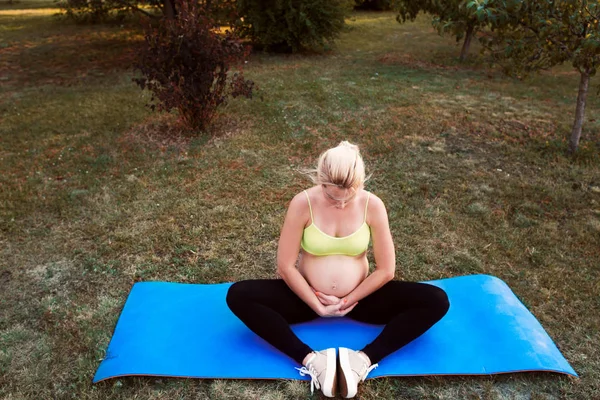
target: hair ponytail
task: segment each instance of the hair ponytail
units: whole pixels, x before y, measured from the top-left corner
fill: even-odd
[[[357,189],[363,185],[366,180],[364,162],[360,153],[358,146],[347,141],[341,141],[338,146],[329,149],[321,154],[318,161],[317,168],[308,172],[314,184],[321,185],[334,185],[346,189]]]

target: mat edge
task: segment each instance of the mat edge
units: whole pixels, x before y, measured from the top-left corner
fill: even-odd
[[[581,379],[578,374],[569,372],[550,369],[534,369],[530,370],[516,370],[488,373],[445,373],[423,374],[385,374],[367,378],[367,380],[382,378],[397,377],[411,377],[434,376],[489,376],[516,373],[543,372],[550,372],[573,377],[579,379]],[[253,377],[249,378],[239,377],[220,377],[216,376],[212,377],[206,376],[202,377],[194,376],[155,374],[135,374],[121,374],[103,378],[98,380],[93,380],[92,383],[94,384],[111,379],[123,377],[162,377],[188,379],[214,379],[253,380],[278,380],[301,381],[310,381],[306,378],[287,378],[283,377],[271,378],[259,378]]]

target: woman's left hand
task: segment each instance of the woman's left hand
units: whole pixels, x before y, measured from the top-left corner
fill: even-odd
[[[357,302],[352,303],[353,300],[349,300],[349,296],[346,297],[341,299],[340,298],[340,303],[342,304],[340,308],[341,311],[343,311],[353,305],[357,304]]]

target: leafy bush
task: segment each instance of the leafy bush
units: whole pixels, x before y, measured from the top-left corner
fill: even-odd
[[[295,52],[308,49],[321,50],[330,42],[337,37],[344,26],[346,17],[354,4],[354,0],[238,0],[238,15],[243,18],[238,19],[238,24],[241,36],[252,39],[253,43],[272,51]]]
[[[214,23],[195,2],[187,1],[177,3],[178,14],[174,19],[163,19],[157,27],[147,26],[144,45],[140,49],[135,67],[142,72],[143,78],[133,80],[143,88],[151,90],[153,94],[151,101],[158,100],[158,104],[150,107],[162,111],[169,111],[175,108],[179,111],[181,119],[191,128],[204,130],[216,114],[217,107],[226,103],[228,96],[236,97],[240,95],[251,98],[255,83],[249,80],[245,80],[241,72],[236,72],[228,80],[228,72],[231,65],[242,63],[250,51],[231,31],[221,34],[216,31]]]

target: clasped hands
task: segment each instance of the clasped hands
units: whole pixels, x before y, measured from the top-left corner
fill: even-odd
[[[344,316],[351,311],[359,302],[349,303],[348,297],[342,298],[333,295],[329,295],[319,292],[312,288],[313,291],[320,302],[320,306],[316,313],[322,317],[339,317]]]

